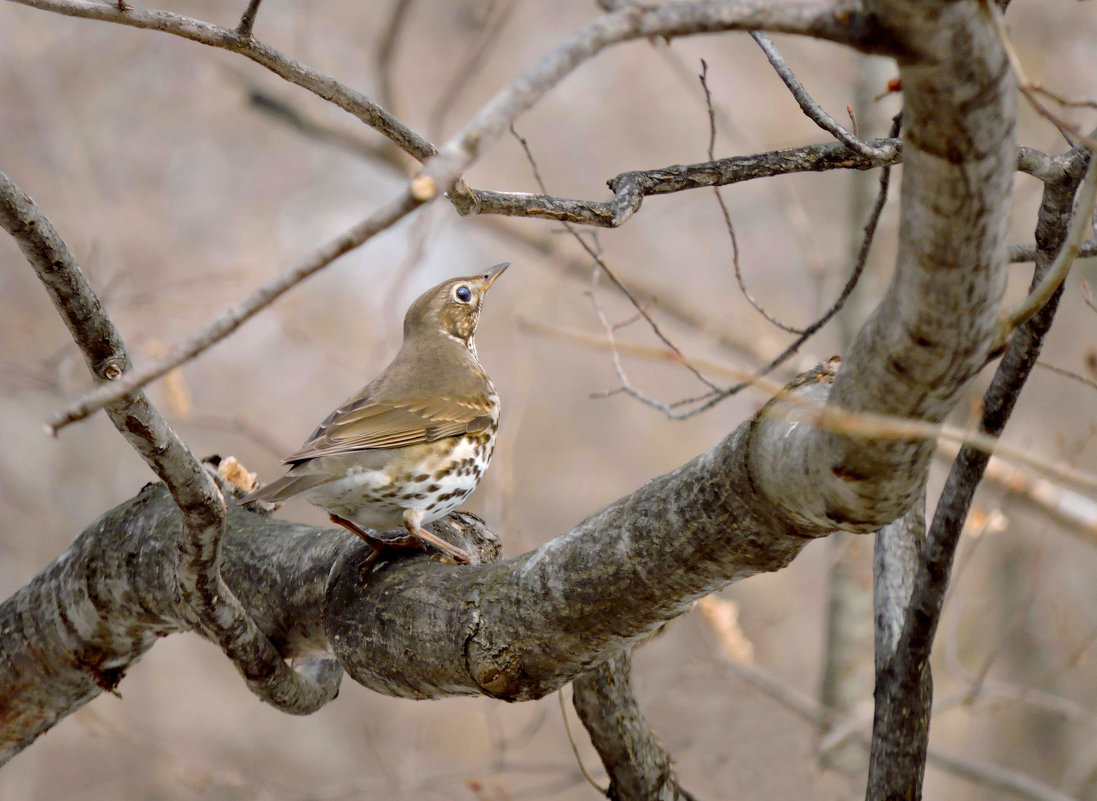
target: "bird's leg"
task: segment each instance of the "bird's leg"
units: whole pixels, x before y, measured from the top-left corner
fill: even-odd
[[[447,542],[422,528],[421,523],[424,511],[417,509],[406,509],[403,516],[404,524],[411,535],[436,547],[459,564],[470,564],[471,556],[465,551]]]
[[[371,546],[373,550],[371,554],[359,569],[361,573],[366,573],[380,556],[386,544],[383,540],[370,534],[353,522],[331,512],[329,519],[334,523],[352,532]]]

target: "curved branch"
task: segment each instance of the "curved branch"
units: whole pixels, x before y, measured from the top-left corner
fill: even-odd
[[[132,27],[163,32],[205,45],[235,52],[259,64],[285,80],[303,88],[338,106],[387,137],[402,149],[422,162],[435,153],[435,147],[365,95],[251,37],[250,31],[223,27],[170,12],[144,9],[128,5],[124,8],[91,0],[12,0],[20,4],[68,16],[115,23]]]
[[[999,328],[998,313],[1008,274],[1006,264],[1008,209],[1017,154],[1014,137],[1017,91],[996,33],[976,3],[932,3],[933,9],[882,0],[872,8],[879,22],[927,58],[910,57],[900,64],[905,98],[902,201],[896,272],[886,294],[853,343],[828,401],[837,408],[858,413],[879,413],[934,422],[942,420],[994,349]],[[899,517],[915,502],[921,489],[919,480],[932,455],[932,444],[913,441],[884,441],[837,431],[820,435],[803,427],[770,453],[773,480],[762,470],[761,485],[775,500],[797,498],[790,515],[808,514],[821,525],[869,533]],[[806,467],[791,487],[777,467],[788,460]]]
[[[148,485],[134,498],[95,520],[55,562],[0,606],[0,765],[7,761],[62,718],[105,691],[112,691],[128,671],[161,636],[191,629],[190,616],[175,599],[177,584],[174,574],[175,544],[184,531],[179,508],[163,485]],[[286,524],[230,507],[223,547],[223,579],[276,656],[269,669],[275,675],[286,668],[281,655],[321,653],[325,646],[320,612],[323,596],[323,583],[335,551],[352,543],[353,535]],[[315,668],[314,677],[330,700],[338,686],[341,672],[329,659]]]
[[[868,143],[875,151],[871,157],[853,153],[841,143],[818,144],[752,155],[731,157],[707,162],[623,173],[606,182],[615,195],[613,200],[603,202],[571,199],[536,194],[473,189],[477,205],[468,213],[535,217],[612,228],[621,226],[638,210],[644,197],[678,192],[697,188],[722,186],[755,179],[805,172],[821,172],[840,169],[864,170],[897,164],[902,160],[901,142],[897,139],[879,139]]]
[[[184,517],[184,533],[177,539],[174,556],[166,564],[175,566],[172,577],[181,616],[221,646],[242,672],[255,694],[285,711],[304,713],[314,711],[335,696],[339,678],[319,686],[291,671],[221,580],[219,569],[224,521],[224,500],[206,472],[141,391],[111,403],[107,409],[112,422],[169,488]],[[101,381],[118,380],[130,363],[124,343],[61,237],[30,198],[0,171],[0,225],[11,234],[35,270],[95,376]],[[101,625],[116,626],[116,622],[108,620]],[[69,621],[79,627],[79,618]]]

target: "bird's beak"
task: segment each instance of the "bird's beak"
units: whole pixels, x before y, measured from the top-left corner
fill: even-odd
[[[485,282],[481,291],[482,293],[487,291],[501,274],[508,268],[510,263],[500,263],[489,269],[485,274]]]

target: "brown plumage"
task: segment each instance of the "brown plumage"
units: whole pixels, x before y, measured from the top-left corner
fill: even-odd
[[[297,452],[284,461],[291,466],[283,477],[250,493],[243,501],[281,501],[298,494],[330,512],[333,519],[377,546],[377,540],[362,529],[386,530],[404,525],[412,536],[436,545],[458,561],[467,562],[469,555],[422,529],[422,524],[440,518],[456,508],[475,487],[491,459],[499,416],[499,400],[493,385],[478,362],[474,337],[485,294],[508,265],[501,264],[480,275],[447,280],[420,296],[405,314],[403,347],[384,371],[327,417]]]

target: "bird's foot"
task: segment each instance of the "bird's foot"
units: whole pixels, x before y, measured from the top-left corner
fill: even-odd
[[[385,548],[409,548],[425,551],[432,546],[443,552],[445,560],[458,564],[469,564],[471,559],[469,554],[419,527],[407,526],[408,534],[404,536],[380,537],[362,528],[352,521],[333,513],[328,516],[332,522],[354,533],[373,548],[373,552],[367,559],[364,565],[360,568],[361,572],[367,572],[377,560]]]
[[[443,552],[442,557],[442,561],[454,564],[467,565],[471,563],[471,557],[469,553],[437,537],[420,528],[413,536],[418,537],[421,543],[424,541],[433,545],[439,550]]]
[[[465,551],[453,545],[422,528],[421,523],[422,511],[413,509],[407,509],[404,515],[404,521],[405,527],[411,536],[429,544],[442,551],[444,555],[457,564],[470,564],[471,556]]]

